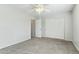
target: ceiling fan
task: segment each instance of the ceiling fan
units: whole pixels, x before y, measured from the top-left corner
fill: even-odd
[[[43,13],[44,12],[48,12],[48,9],[46,8],[47,4],[34,4],[32,8],[33,10],[34,11],[38,13],[39,14]]]

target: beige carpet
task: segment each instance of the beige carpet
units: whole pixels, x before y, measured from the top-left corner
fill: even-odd
[[[56,39],[44,38],[32,38],[31,40],[25,41],[21,43],[10,46],[2,49],[0,51],[1,54],[78,54],[79,53],[74,46],[72,42],[63,40]]]

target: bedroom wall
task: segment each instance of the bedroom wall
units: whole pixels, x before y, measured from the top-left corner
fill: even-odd
[[[42,19],[38,20],[35,21],[37,21],[36,25],[37,23],[36,28],[37,31],[36,34],[37,32],[36,36],[39,37],[44,37],[55,38],[64,39],[70,41],[72,40],[72,29],[71,31],[72,27],[72,16],[71,12],[68,12],[59,14],[55,15],[52,15],[52,17],[48,17],[48,16],[44,18],[43,16]],[[38,35],[37,36],[37,34],[38,34]]]
[[[73,42],[76,47],[78,50],[79,52],[79,4],[77,4],[74,9],[73,12]]]
[[[45,32],[46,30],[45,37],[55,38],[64,39],[70,41],[72,40],[72,33],[71,28],[72,30],[71,24],[72,18],[71,20],[72,16],[71,18],[71,13],[69,12],[61,14],[54,16],[52,16],[52,17],[48,19],[46,17],[46,22],[45,20],[46,24],[45,22],[46,26],[45,27],[46,29]]]
[[[30,39],[30,35],[31,37],[30,32],[30,20],[27,15],[27,14],[24,13],[18,9],[14,8],[10,5],[0,5],[0,49],[14,44],[24,41]]]
[[[49,10],[49,12],[42,13],[42,18],[41,19],[37,19],[36,22],[36,36],[39,37],[44,37],[55,38],[64,39],[70,41],[72,41],[72,16],[71,11],[73,8],[74,4],[54,4],[52,5],[53,4],[47,6],[49,7],[47,7]]]
[[[45,21],[45,37],[54,38],[64,39],[64,20],[62,16],[58,15],[54,16],[50,17],[52,18],[46,18]]]
[[[42,37],[42,30],[41,19],[37,19],[36,22],[36,37]]]
[[[65,19],[64,23],[65,21],[64,28],[64,39],[70,41],[72,41],[72,20],[73,20],[72,16],[72,12],[66,14],[64,19]]]

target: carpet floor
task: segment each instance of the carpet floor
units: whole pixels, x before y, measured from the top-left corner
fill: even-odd
[[[58,39],[44,38],[32,38],[32,39],[19,43],[5,48],[1,49],[0,50],[0,54],[78,54],[79,53],[76,49],[71,41],[60,40]]]

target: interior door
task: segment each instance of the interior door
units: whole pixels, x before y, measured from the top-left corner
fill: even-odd
[[[36,23],[35,25],[36,21],[34,20],[35,19],[31,20],[31,37],[35,37],[35,33],[36,29],[35,31]]]

